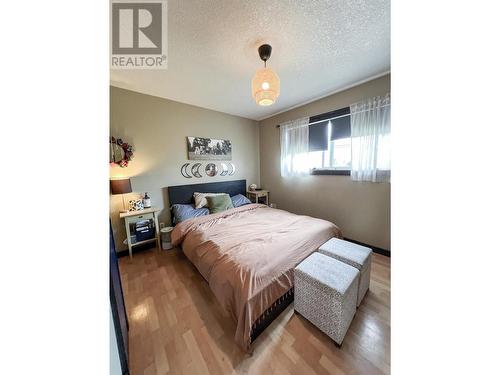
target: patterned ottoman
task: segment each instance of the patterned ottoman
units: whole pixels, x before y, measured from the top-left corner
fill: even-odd
[[[335,259],[316,252],[312,254],[297,266],[294,271],[295,285],[294,309],[341,346],[343,340],[356,311],[356,302],[359,278],[359,273],[357,269]]]
[[[318,252],[334,258],[360,270],[360,279],[357,296],[357,306],[359,306],[369,287],[371,268],[371,258],[372,250],[369,248],[336,238],[332,238],[321,246],[319,247]]]

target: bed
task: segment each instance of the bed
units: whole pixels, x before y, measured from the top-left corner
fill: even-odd
[[[293,299],[293,268],[322,244],[332,237],[341,237],[340,229],[330,222],[315,218],[294,214],[260,204],[250,204],[218,213],[194,218],[178,223],[172,233],[173,246],[181,246],[184,253],[208,283],[217,300],[236,322],[235,342],[244,350],[250,352],[252,343],[257,337],[288,305]],[[238,194],[246,194],[246,180],[233,181],[190,185],[172,186],[168,188],[170,205],[191,203],[193,192],[225,192],[232,196]]]

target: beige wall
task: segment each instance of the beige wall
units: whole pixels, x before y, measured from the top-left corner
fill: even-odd
[[[254,183],[259,184],[259,131],[258,122],[218,112],[113,87],[110,87],[110,112],[111,134],[133,145],[135,150],[134,157],[127,168],[114,167],[110,169],[110,177],[131,177],[133,191],[139,193],[148,192],[152,199],[152,204],[162,209],[159,219],[169,225],[170,219],[165,188],[172,185],[199,183],[243,179],[247,179],[247,184]],[[196,136],[218,138],[231,140],[233,149],[232,160],[236,167],[236,175],[221,177],[209,177],[203,174],[203,178],[185,179],[180,173],[180,168],[187,160],[186,136]],[[121,196],[110,196],[110,209],[116,244],[118,249],[127,249],[122,243],[125,238],[124,223],[119,220],[118,212],[122,205]],[[126,195],[126,201],[133,198],[134,194]]]
[[[271,191],[270,199],[282,208],[298,214],[305,214],[330,220],[338,225],[346,237],[390,250],[390,184],[354,182],[345,176],[312,176],[284,179],[280,175],[280,149],[278,124],[285,121],[318,114],[347,106],[363,98],[384,94],[390,91],[390,74],[361,85],[269,118],[258,123],[254,121],[172,101],[112,87],[110,93],[110,112],[111,134],[132,144],[135,149],[135,158],[127,168],[110,168],[110,177],[131,177],[133,190],[138,193],[149,192],[153,205],[161,208],[160,219],[168,225],[171,221],[167,207],[165,187],[172,185],[240,179],[247,179],[247,184],[254,182]],[[204,177],[200,179],[186,179],[181,176],[179,169],[187,161],[186,135],[231,139],[233,147],[233,161],[238,171],[231,177]],[[125,237],[123,222],[118,219],[118,211],[122,205],[120,196],[110,196],[110,211],[118,249],[126,249],[122,242]],[[134,194],[130,194],[125,200],[133,199]]]
[[[260,173],[261,185],[271,193],[271,202],[277,203],[279,207],[295,213],[309,215],[332,221],[340,227],[345,237],[390,250],[390,183],[353,182],[349,176],[311,176],[285,179],[280,176],[280,149],[279,130],[276,125],[289,120],[315,115],[345,107],[364,98],[380,95],[390,92],[390,74],[358,86],[269,118],[260,122]]]

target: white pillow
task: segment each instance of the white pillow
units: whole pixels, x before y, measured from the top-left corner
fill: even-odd
[[[208,203],[206,199],[207,196],[212,196],[223,195],[227,193],[203,193],[195,192],[193,195],[195,203],[195,208],[197,209],[205,207],[209,206],[208,205]]]

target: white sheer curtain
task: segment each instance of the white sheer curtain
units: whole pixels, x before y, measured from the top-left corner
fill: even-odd
[[[386,182],[390,181],[390,99],[390,95],[388,94],[384,97],[375,97],[350,105],[351,119],[351,157],[352,161],[351,174],[351,179],[358,181]]]
[[[305,175],[309,173],[308,157],[309,139],[309,118],[303,118],[291,121],[280,124],[281,163],[281,177],[287,177]]]

